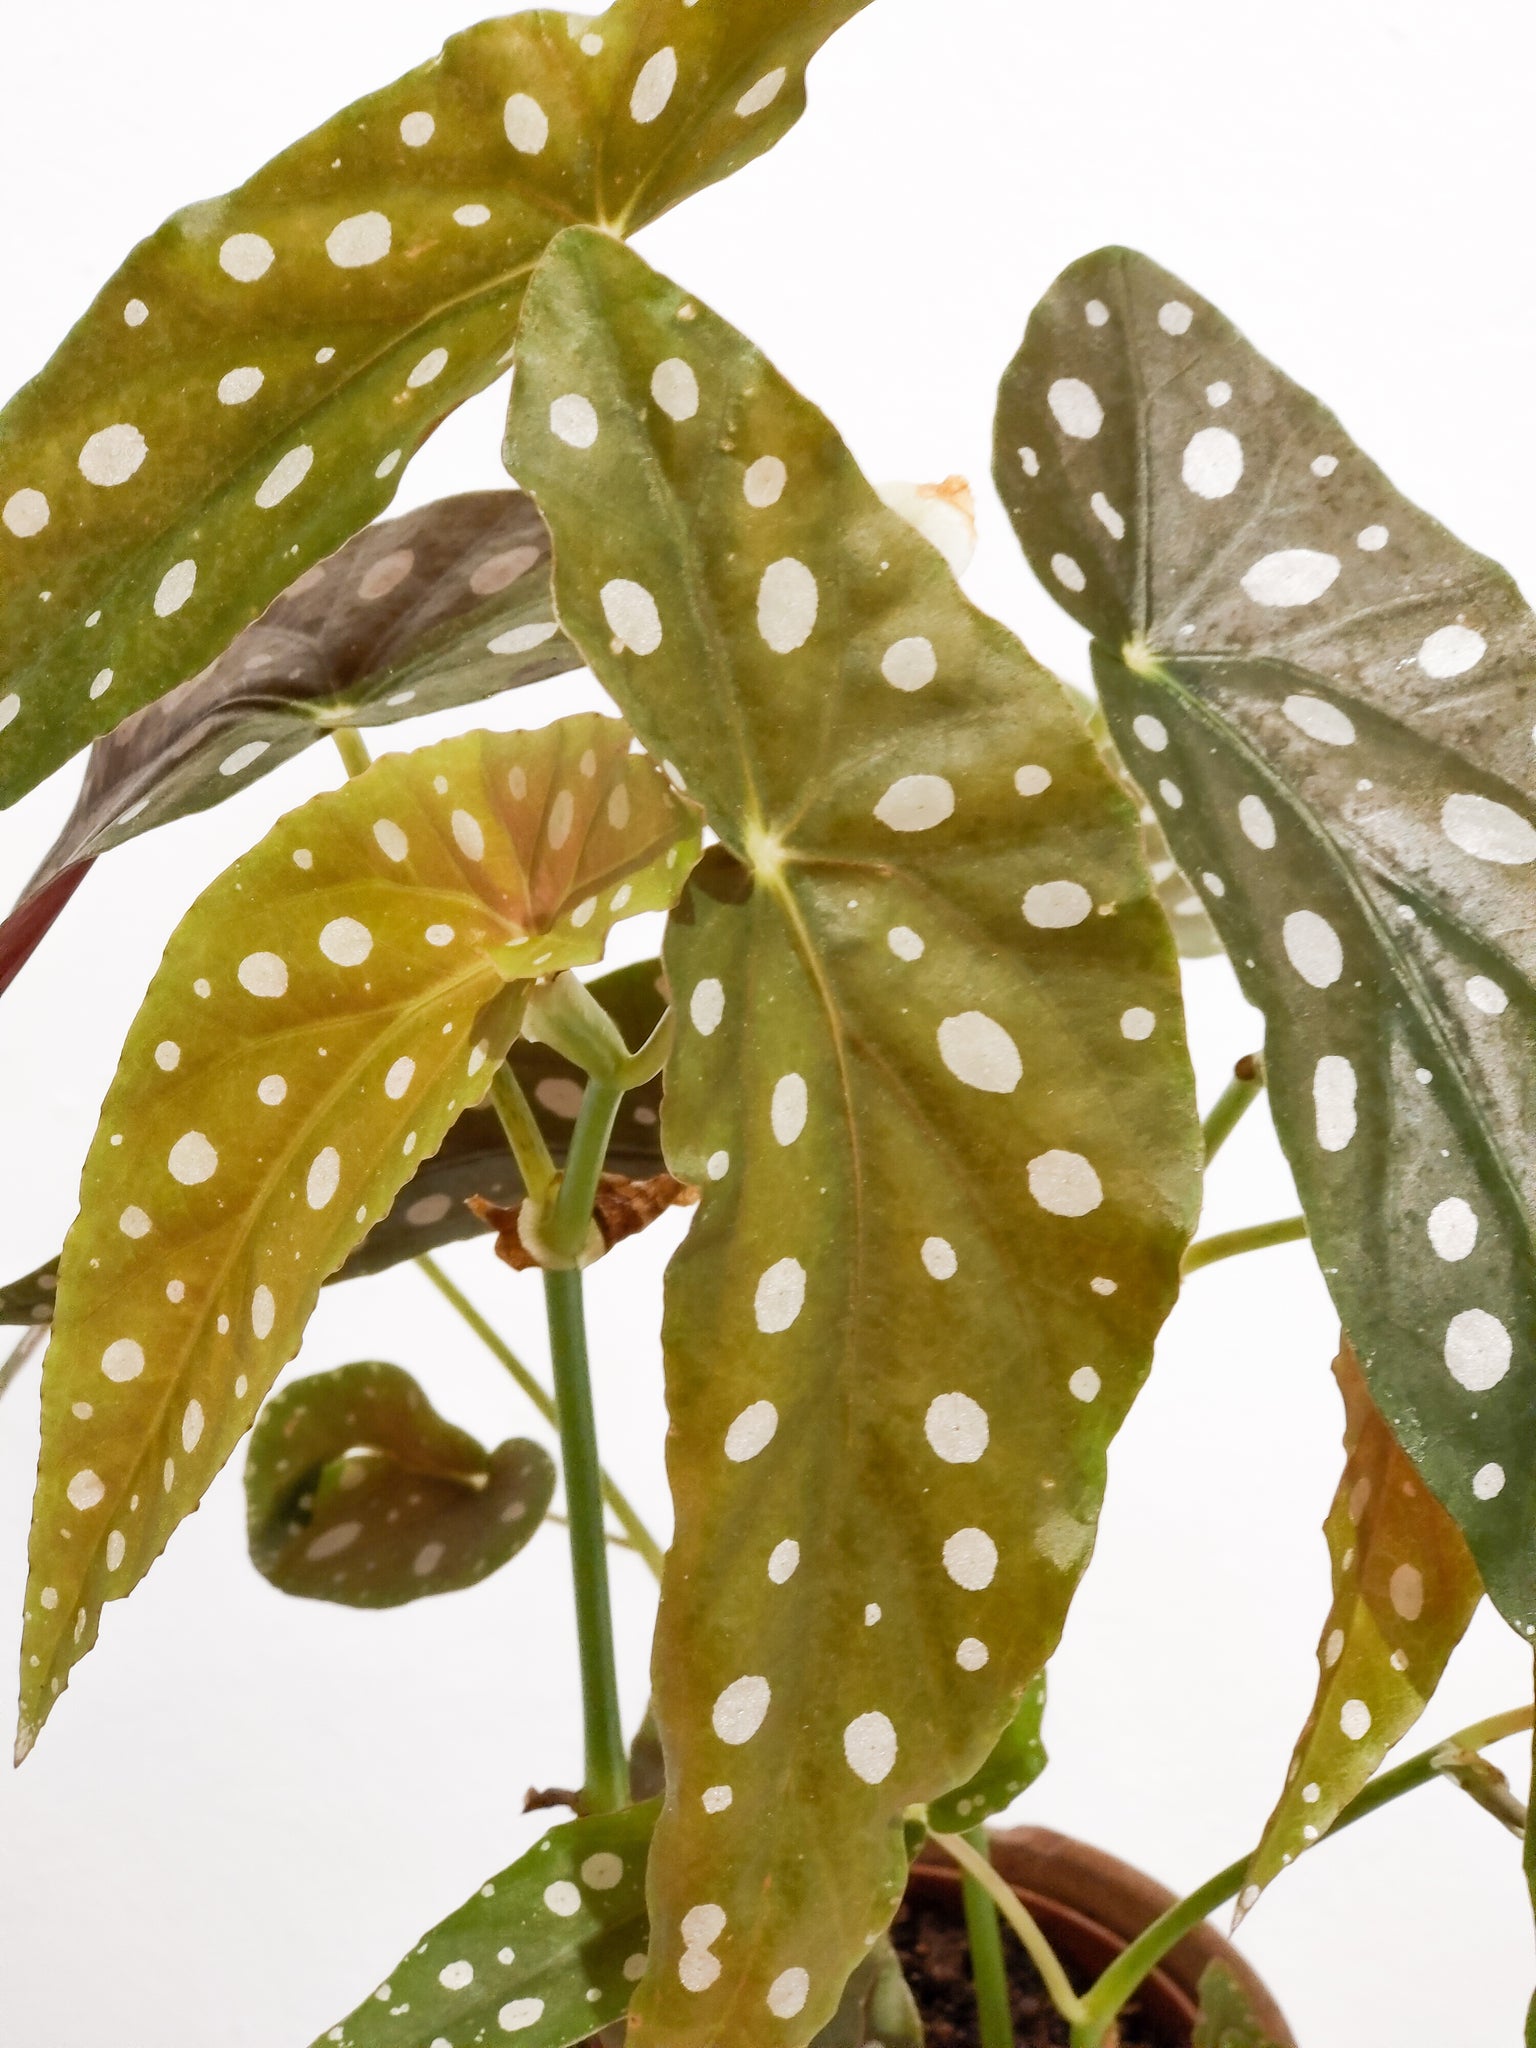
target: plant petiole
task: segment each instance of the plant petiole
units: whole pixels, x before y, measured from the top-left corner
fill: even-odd
[[[979,2023],[980,2048],[1013,2048],[1013,2031],[1008,1975],[997,1908],[989,1892],[967,1873],[962,1877],[962,1892],[972,1975]],[[986,1829],[967,1830],[965,1838],[978,1854],[991,1862]]]
[[[965,1875],[971,1878],[990,1898],[1019,1939],[1031,1959],[1055,2008],[1074,2029],[1087,2009],[1069,1981],[1064,1968],[1038,1924],[1009,1885],[982,1854],[963,1836],[935,1832],[932,1837],[950,1854]]]
[[[1210,1164],[1245,1113],[1265,1087],[1262,1054],[1249,1054],[1236,1061],[1233,1077],[1203,1123],[1203,1131],[1206,1166]]]
[[[509,1065],[503,1061],[492,1081],[491,1098],[519,1171],[526,1193],[538,1209],[547,1200],[559,1177],[544,1138],[525,1095]]]
[[[355,728],[344,726],[333,727],[331,736],[340,755],[349,779],[365,774],[372,765],[372,758],[360,734]]]
[[[1229,1258],[1255,1251],[1305,1239],[1309,1234],[1305,1218],[1296,1216],[1216,1234],[1192,1244],[1184,1255],[1181,1270],[1184,1275]]]

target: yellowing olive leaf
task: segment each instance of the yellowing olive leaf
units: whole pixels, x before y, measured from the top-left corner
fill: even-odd
[[[1192,2048],[1279,2048],[1264,2022],[1254,2013],[1247,1991],[1230,1969],[1219,1960],[1213,1960],[1202,1973],[1199,1984],[1200,2010],[1192,2039]]]
[[[524,2048],[565,2048],[621,2018],[646,1963],[645,1867],[658,1802],[649,1802],[616,1813],[587,1817],[559,1826],[428,1933],[353,2012],[313,2044],[317,2048],[468,2048],[516,2034]]]
[[[669,1272],[665,1340],[677,1535],[667,1563],[654,1673],[668,1789],[649,1880],[656,1957],[636,2003],[640,2040],[795,2047],[832,2017],[849,1972],[890,1918],[906,1874],[901,1812],[963,1781],[986,1758],[1052,1646],[1094,1534],[1106,1446],[1142,1377],[1195,1209],[1197,1149],[1172,947],[1137,855],[1134,817],[1062,692],[1007,633],[967,604],[938,553],[882,505],[828,425],[741,336],[605,236],[571,230],[529,288],[508,460],[551,524],[561,622],[654,751],[680,771],[719,836],[672,921],[664,956],[682,1027],[667,1077],[663,1138],[671,1170],[705,1189],[702,1209]],[[574,447],[560,430],[570,396],[591,408],[596,434]]]
[[[484,1233],[491,1227],[464,1204],[472,1194],[508,1206],[523,1195],[522,1184],[495,1109],[477,1105],[462,1110],[436,1153],[422,1162],[392,1204],[326,1283],[367,1276],[446,1244]],[[563,1162],[586,1076],[550,1047],[519,1039],[508,1056],[557,1164]],[[659,1127],[662,1079],[660,1074],[624,1096],[607,1154],[611,1171],[643,1180],[664,1170]],[[665,1008],[660,962],[651,959],[612,972],[586,984],[619,1025],[628,1045],[643,1045],[660,1021]],[[59,1273],[57,1257],[0,1290],[0,1324],[51,1323]]]
[[[1319,403],[1273,368],[1211,305],[1143,257],[1111,249],[1073,266],[1039,306],[1001,391],[995,452],[998,483],[1035,570],[1095,637],[1095,673],[1112,732],[1206,904],[1250,1000],[1266,1012],[1269,1094],[1322,1267],[1379,1408],[1438,1496],[1463,1526],[1491,1597],[1524,1635],[1536,1633],[1536,1456],[1527,1417],[1536,1398],[1536,1095],[1536,964],[1527,941],[1536,840],[1536,763],[1531,744],[1536,624],[1510,578],[1404,500]]]
[[[297,1381],[268,1403],[253,1431],[245,1471],[250,1551],[256,1568],[284,1593],[367,1608],[386,1607],[476,1584],[517,1554],[539,1526],[554,1490],[555,1466],[539,1444],[512,1439],[488,1454],[472,1437],[441,1419],[410,1375],[393,1365],[366,1361]]]
[[[526,978],[594,960],[615,917],[669,904],[697,849],[697,828],[654,764],[634,754],[619,722],[585,715],[533,733],[477,734],[380,761],[363,776],[298,808],[202,895],[177,930],[131,1031],[84,1170],[81,1213],[65,1245],[43,1397],[43,1437],[23,1646],[22,1754],[95,1631],[102,1602],[128,1594],[205,1490],[299,1342],[322,1279],[340,1266],[469,1102],[481,1098],[518,1025]]]
[[[982,1766],[961,1786],[929,1804],[929,1825],[935,1832],[958,1833],[979,1825],[983,1820],[1005,1808],[1041,1774],[1048,1762],[1041,1731],[1047,1686],[1043,1672],[1027,1688],[1016,1712]]]
[[[1425,1485],[1374,1406],[1347,1340],[1333,1365],[1346,1410],[1344,1472],[1324,1529],[1332,1561],[1333,1601],[1318,1649],[1320,1676],[1316,1700],[1295,1751],[1286,1784],[1249,1867],[1239,1910],[1250,1909],[1265,1884],[1321,1836],[1418,1719],[1471,1619],[1483,1589],[1458,1526]]]
[[[866,0],[741,0],[695,8],[686,0],[619,0],[600,17],[539,10],[485,22],[451,39],[437,58],[332,118],[227,196],[184,209],[132,253],[42,372],[0,414],[0,727],[0,803],[10,803],[87,741],[204,668],[294,577],[376,516],[394,493],[405,461],[447,413],[504,369],[526,277],[549,238],[575,219],[628,233],[770,147],[801,113],[807,60]]]

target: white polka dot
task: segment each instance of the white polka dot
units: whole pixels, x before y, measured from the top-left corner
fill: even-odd
[[[1474,630],[1461,625],[1449,625],[1427,636],[1417,652],[1417,664],[1423,673],[1434,679],[1450,679],[1468,672],[1480,662],[1486,650],[1486,640]]]
[[[729,1172],[730,1156],[728,1152],[722,1150],[711,1153],[706,1164],[707,1177],[712,1181],[719,1181]]]
[[[1125,522],[1123,517],[1111,504],[1102,492],[1094,492],[1090,499],[1090,508],[1105,530],[1117,541],[1123,539],[1125,531]]]
[[[378,846],[393,863],[404,862],[409,852],[409,841],[404,831],[393,821],[386,819],[378,819],[373,826],[373,835]]]
[[[1042,794],[1050,787],[1053,779],[1049,770],[1036,764],[1028,764],[1017,769],[1014,776],[1014,787],[1020,796],[1033,797]]]
[[[926,949],[925,943],[919,934],[907,926],[895,926],[887,934],[887,944],[891,952],[898,958],[907,962],[912,962],[922,957]]]
[[[930,640],[922,635],[899,639],[888,648],[881,662],[881,674],[891,686],[903,692],[916,692],[932,682],[937,672],[936,654]]]
[[[1478,1216],[1462,1197],[1449,1197],[1438,1203],[1428,1217],[1427,1230],[1432,1247],[1439,1258],[1448,1262],[1459,1262],[1469,1256],[1476,1244],[1479,1227]]]
[[[1326,592],[1337,578],[1341,566],[1337,557],[1318,550],[1295,548],[1277,551],[1261,558],[1241,577],[1241,588],[1253,602],[1268,608],[1294,608],[1313,603]]]
[[[1169,808],[1176,809],[1182,808],[1183,800],[1182,790],[1170,780],[1165,778],[1158,783],[1158,792],[1164,802]]]
[[[386,454],[376,467],[374,473],[376,478],[382,480],[391,475],[400,462],[402,453],[401,449],[395,449]]]
[[[105,1495],[105,1486],[95,1471],[87,1469],[78,1472],[71,1478],[66,1489],[66,1495],[71,1505],[78,1511],[87,1511],[100,1504]]]
[[[114,679],[114,671],[109,667],[98,672],[89,687],[89,695],[92,700],[99,699],[111,685]],[[135,808],[143,808],[142,799],[140,805]],[[266,750],[263,744],[262,751]]]
[[[778,1410],[768,1400],[758,1400],[738,1414],[728,1429],[724,1442],[725,1456],[733,1463],[744,1463],[756,1457],[772,1440],[778,1428]]]
[[[121,1531],[114,1530],[109,1535],[106,1547],[106,1561],[109,1572],[114,1572],[120,1568],[124,1560],[126,1552],[126,1541]]]
[[[1335,472],[1338,466],[1338,459],[1329,453],[1314,458],[1310,465],[1311,473],[1320,478],[1327,478]]]
[[[1023,899],[1023,915],[1030,925],[1043,929],[1071,928],[1081,923],[1091,914],[1093,906],[1091,894],[1079,884],[1067,879],[1032,886]]]
[[[725,998],[723,987],[718,979],[707,978],[700,981],[693,990],[689,1005],[689,1015],[694,1028],[704,1037],[712,1036],[724,1016]]]
[[[1069,1392],[1081,1403],[1088,1404],[1094,1401],[1101,1390],[1102,1382],[1099,1373],[1091,1366],[1082,1366],[1071,1374],[1068,1381]]]
[[[964,1671],[973,1672],[984,1668],[989,1660],[989,1652],[986,1644],[974,1637],[966,1637],[958,1644],[955,1655],[955,1662]]]
[[[1093,1278],[1090,1282],[1091,1289],[1096,1294],[1103,1296],[1113,1295],[1117,1290],[1117,1282],[1102,1276]]]
[[[289,978],[287,964],[278,954],[263,951],[246,956],[237,967],[237,979],[247,991],[258,998],[273,999],[282,997],[287,991]]]
[[[1342,945],[1332,926],[1316,912],[1305,910],[1288,914],[1281,927],[1284,948],[1292,965],[1300,976],[1313,987],[1320,989],[1329,987],[1340,978],[1343,966]]]
[[[309,1207],[316,1211],[323,1209],[333,1198],[338,1188],[340,1175],[340,1159],[336,1148],[328,1146],[322,1149],[311,1163],[306,1180],[306,1199]]]
[[[218,1155],[204,1134],[192,1130],[179,1138],[172,1147],[168,1156],[169,1171],[180,1184],[189,1186],[201,1184],[211,1178],[217,1167]]]
[[[1355,727],[1349,717],[1339,708],[1318,697],[1305,694],[1292,694],[1285,699],[1282,708],[1285,716],[1292,725],[1309,737],[1321,743],[1336,746],[1347,746],[1355,741]]]
[[[1487,1311],[1473,1307],[1453,1317],[1447,1329],[1444,1345],[1445,1364],[1452,1377],[1469,1392],[1484,1392],[1499,1384],[1509,1371],[1512,1357],[1512,1341],[1504,1324]]]
[[[163,1071],[172,1072],[178,1067],[181,1056],[181,1049],[175,1041],[165,1040],[157,1045],[154,1056],[156,1063]]]
[[[701,1798],[701,1803],[705,1811],[711,1814],[715,1814],[728,1810],[732,1803],[733,1795],[732,1788],[727,1785],[716,1785],[706,1789]],[[625,1965],[625,1976],[630,1976],[628,1964]],[[640,1960],[643,1968],[643,1958]]]
[[[802,1310],[806,1283],[806,1272],[798,1260],[788,1257],[778,1260],[763,1273],[755,1290],[754,1311],[757,1328],[766,1335],[780,1333],[793,1325]]]
[[[499,2009],[497,2016],[498,2026],[502,2031],[510,2033],[524,2030],[533,2025],[542,2017],[545,2008],[544,2001],[537,1997],[525,1997],[508,2002]]]
[[[445,1194],[438,1193],[424,1196],[411,1203],[405,1211],[405,1222],[416,1227],[428,1227],[440,1222],[449,1214],[453,1207],[452,1198]]]
[[[512,95],[505,103],[503,115],[504,131],[511,146],[523,155],[536,155],[542,152],[548,140],[549,126],[547,115],[539,102],[526,93],[519,92]]]
[[[1167,334],[1174,337],[1181,336],[1189,330],[1193,317],[1191,307],[1180,301],[1169,301],[1161,307],[1157,316],[1159,327]]]
[[[404,1096],[415,1073],[415,1063],[413,1059],[403,1056],[393,1063],[386,1074],[384,1085],[386,1096],[393,1100],[398,1100]]]
[[[764,74],[736,103],[735,112],[740,118],[748,118],[766,109],[777,97],[785,81],[787,71],[781,65]]]
[[[593,1890],[601,1892],[614,1889],[624,1876],[624,1865],[621,1859],[611,1852],[599,1851],[585,1859],[580,1867],[581,1881]]]
[[[120,423],[98,431],[86,441],[78,458],[78,467],[88,482],[100,487],[116,487],[128,481],[142,465],[148,453],[144,436],[135,425]]]
[[[221,760],[219,770],[221,776],[232,777],[241,773],[269,750],[270,742],[263,740],[253,740],[243,744]]]
[[[776,653],[787,654],[803,646],[813,631],[818,614],[819,594],[816,579],[804,563],[793,557],[784,557],[770,564],[760,579],[757,603],[757,627],[762,640]]]
[[[568,839],[574,822],[575,808],[574,798],[571,790],[561,790],[556,796],[551,806],[547,830],[548,843],[555,850],[561,850]]]
[[[721,1741],[738,1747],[750,1740],[760,1729],[771,1701],[771,1689],[767,1678],[749,1674],[729,1684],[716,1699],[712,1711],[712,1727]]]
[[[1357,1121],[1356,1105],[1357,1077],[1351,1062],[1342,1055],[1325,1055],[1317,1061],[1314,1073],[1313,1088],[1316,1131],[1319,1145],[1324,1151],[1335,1153],[1345,1150],[1355,1134]]]
[[[1332,1669],[1338,1662],[1344,1647],[1344,1634],[1342,1629],[1336,1627],[1331,1631],[1324,1644],[1322,1655],[1322,1661],[1325,1669]]]
[[[407,376],[407,386],[412,389],[422,389],[435,381],[446,367],[449,360],[449,352],[446,348],[436,347],[420,359]]]
[[[894,1766],[898,1750],[897,1737],[892,1723],[884,1713],[876,1711],[858,1716],[845,1727],[843,1738],[844,1755],[851,1770],[864,1782],[873,1785],[883,1782]]]
[[[455,209],[452,216],[456,224],[470,228],[478,227],[487,223],[491,217],[490,209],[483,204],[469,203]]]
[[[560,628],[553,622],[538,622],[511,629],[487,642],[487,651],[500,656],[515,655],[531,651],[554,637]]]
[[[1508,997],[1503,988],[1485,976],[1473,975],[1466,983],[1467,996],[1473,1006],[1488,1016],[1502,1015],[1508,1004]]]
[[[984,1013],[972,1010],[944,1019],[938,1027],[937,1040],[943,1065],[961,1082],[984,1092],[1012,1094],[1022,1076],[1022,1061],[1016,1045],[1005,1029]]]
[[[806,1083],[800,1074],[792,1073],[784,1076],[776,1083],[771,1101],[770,1120],[774,1136],[781,1146],[789,1146],[801,1135],[806,1122],[808,1110],[808,1095]]]
[[[935,1397],[930,1403],[925,1416],[924,1431],[929,1446],[943,1462],[955,1465],[976,1463],[988,1448],[990,1436],[989,1418],[984,1408],[969,1395],[956,1391]]]
[[[943,1547],[944,1569],[952,1581],[966,1590],[979,1591],[989,1586],[995,1575],[998,1559],[997,1547],[987,1533],[976,1527],[966,1527],[947,1538]]]
[[[655,652],[662,642],[663,631],[655,599],[643,585],[624,579],[615,579],[602,586],[600,598],[606,620],[619,646],[643,657]]]
[[[677,60],[675,50],[668,45],[654,53],[640,70],[631,93],[629,105],[631,116],[637,124],[648,125],[659,117],[669,102],[677,79]]]
[[[1372,1717],[1367,1703],[1358,1699],[1349,1699],[1343,1705],[1340,1712],[1339,1725],[1346,1737],[1354,1741],[1362,1739],[1369,1731],[1372,1724]]]
[[[195,561],[187,559],[173,565],[165,574],[158,585],[153,602],[153,608],[156,616],[163,618],[173,615],[187,603],[194,591],[197,577],[197,567]]]
[[[456,845],[466,858],[478,862],[484,857],[485,842],[483,829],[478,820],[465,810],[456,808],[451,817],[451,828]],[[429,943],[441,943],[433,940],[428,932]]]
[[[1075,593],[1080,593],[1085,589],[1086,577],[1079,563],[1070,556],[1059,552],[1052,555],[1050,566],[1057,580],[1067,589]]]
[[[1525,865],[1536,859],[1536,826],[1508,806],[1479,795],[1458,793],[1446,798],[1441,809],[1442,830],[1454,845],[1476,858],[1498,865]]]
[[[132,298],[124,305],[123,316],[125,324],[135,329],[143,325],[149,317],[149,308],[141,299]]]
[[[432,114],[425,111],[414,111],[404,116],[400,121],[399,130],[403,142],[410,148],[420,148],[430,142],[435,132],[436,123]]]
[[[1359,549],[1368,552],[1378,552],[1386,546],[1390,537],[1389,530],[1384,526],[1377,524],[1365,526],[1356,536],[1356,544]]]
[[[253,1333],[260,1340],[264,1340],[270,1335],[275,1323],[275,1299],[270,1288],[263,1284],[257,1286],[253,1293],[250,1314]]]
[[[125,1384],[139,1377],[144,1370],[145,1355],[141,1345],[137,1341],[127,1338],[120,1338],[108,1344],[101,1357],[101,1371],[114,1384]]]
[[[1027,1170],[1031,1194],[1039,1206],[1050,1213],[1065,1217],[1077,1217],[1090,1213],[1102,1204],[1103,1188],[1098,1175],[1088,1160],[1078,1153],[1064,1150],[1051,1150],[1030,1160]]]
[[[438,1981],[444,1989],[455,1992],[467,1988],[474,1979],[474,1969],[472,1964],[466,1960],[456,1960],[444,1966],[438,1974]]]
[[[1167,748],[1169,736],[1165,724],[1158,718],[1149,714],[1140,714],[1133,720],[1132,729],[1138,741],[1151,752],[1162,752]]]
[[[695,417],[699,406],[699,388],[695,372],[687,362],[679,357],[671,357],[658,364],[651,377],[651,393],[658,406],[674,421],[681,423]]]
[[[1142,1006],[1133,1006],[1122,1013],[1119,1021],[1121,1033],[1127,1040],[1139,1042],[1151,1036],[1156,1024],[1155,1013]]]
[[[1401,1563],[1392,1572],[1389,1583],[1389,1596],[1395,1612],[1403,1619],[1411,1623],[1418,1620],[1422,1612],[1424,1599],[1424,1584],[1421,1572],[1412,1563]]]
[[[942,1237],[930,1236],[923,1241],[920,1250],[921,1261],[931,1277],[943,1281],[953,1277],[958,1267],[957,1256],[952,1245]]]
[[[278,1106],[285,1100],[287,1092],[287,1083],[283,1076],[274,1074],[266,1076],[258,1083],[257,1090],[258,1097],[265,1106]]]
[[[787,480],[786,466],[778,457],[764,456],[754,461],[745,471],[743,479],[743,494],[748,504],[756,509],[765,509],[776,503],[782,494]]]
[[[393,551],[381,557],[371,565],[358,582],[356,595],[364,602],[373,602],[389,595],[411,575],[415,561],[413,550],[403,549]]]
[[[1214,408],[1219,409],[1231,401],[1232,393],[1232,386],[1221,379],[1206,387],[1205,395],[1208,403]]]
[[[201,1404],[194,1399],[188,1403],[182,1419],[181,1436],[184,1451],[189,1454],[194,1451],[202,1436],[205,1419]]]
[[[599,421],[595,408],[586,396],[576,393],[566,393],[556,398],[549,407],[550,432],[567,445],[582,451],[593,446],[599,434]]]
[[[1498,1463],[1489,1462],[1478,1469],[1472,1481],[1472,1490],[1477,1499],[1486,1501],[1497,1497],[1505,1485],[1505,1472]]]
[[[388,217],[376,210],[345,218],[334,227],[326,239],[326,253],[334,266],[346,269],[368,267],[382,260],[390,251],[392,243],[392,227]]]
[[[319,951],[337,966],[352,967],[365,963],[373,948],[373,937],[368,928],[355,918],[343,917],[327,922],[318,938]]]
[[[240,282],[254,282],[263,277],[274,261],[274,249],[265,238],[255,233],[239,233],[226,239],[221,245],[218,260],[221,268],[233,279]]]
[[[555,1881],[545,1888],[542,1901],[547,1909],[558,1917],[567,1918],[574,1916],[581,1908],[581,1898],[577,1886],[568,1880]]]
[[[873,815],[891,830],[906,833],[929,830],[944,822],[953,814],[955,801],[952,785],[944,777],[928,774],[918,774],[900,778],[890,786],[875,805]]]
[[[1073,438],[1089,440],[1098,434],[1103,424],[1104,414],[1096,394],[1086,382],[1075,378],[1065,378],[1054,381],[1047,392],[1049,407],[1062,431]]]
[[[255,493],[255,504],[262,509],[272,509],[288,497],[306,478],[313,464],[314,452],[312,446],[302,445],[287,452],[273,468]]]
[[[1018,451],[1021,466],[1026,475],[1032,478],[1038,475],[1040,466],[1038,456],[1035,450],[1029,447],[1021,447]]]
[[[1202,499],[1214,501],[1232,494],[1244,473],[1244,457],[1242,446],[1236,435],[1221,427],[1207,427],[1196,432],[1186,446],[1182,460],[1182,479],[1187,489]]]
[[[1276,838],[1276,830],[1272,815],[1261,799],[1255,795],[1247,795],[1240,800],[1238,807],[1238,819],[1243,833],[1253,845],[1261,850],[1273,849]]]
[[[33,537],[47,526],[51,515],[48,500],[42,492],[28,487],[16,492],[8,498],[0,514],[0,520],[13,535],[23,539]]]

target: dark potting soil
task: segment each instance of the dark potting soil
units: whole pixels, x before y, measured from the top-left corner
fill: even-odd
[[[965,1925],[924,1898],[908,1896],[897,1914],[890,1933],[925,2025],[926,2048],[978,2048],[979,2036]],[[1009,1929],[1002,1930],[1008,1965],[1015,2048],[1068,2048],[1068,2026],[1055,2011],[1030,1960]],[[1121,2048],[1155,2048],[1154,2037],[1142,2027],[1134,2003],[1120,2016]]]

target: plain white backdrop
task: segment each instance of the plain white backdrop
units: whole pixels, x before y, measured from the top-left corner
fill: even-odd
[[[831,414],[876,479],[970,475],[981,499],[982,544],[967,587],[1068,678],[1086,680],[1083,638],[1031,581],[987,485],[992,394],[1031,305],[1068,261],[1110,240],[1136,245],[1186,277],[1331,406],[1404,488],[1534,587],[1530,476],[1536,461],[1536,130],[1529,115],[1536,32],[1516,0],[1162,0],[875,0],[814,65],[809,115],[777,152],[646,233],[642,251],[744,328]],[[300,2048],[351,2006],[419,1934],[534,1837],[518,1808],[527,1785],[571,1782],[581,1751],[562,1530],[478,1590],[380,1616],[282,1599],[245,1561],[238,1457],[129,1605],[117,1605],[25,1771],[0,1786],[0,2042],[52,2048]],[[1048,1771],[1018,1812],[1102,1843],[1184,1889],[1242,1851],[1268,1812],[1309,1701],[1328,1582],[1320,1526],[1337,1475],[1340,1411],[1328,1371],[1337,1328],[1307,1248],[1293,1246],[1195,1276],[1165,1333],[1152,1380],[1115,1449],[1101,1539],[1052,1670]],[[33,373],[133,242],[181,203],[226,189],[332,110],[419,62],[467,19],[464,0],[13,1],[0,19],[0,395]],[[1458,1793],[1435,1787],[1315,1852],[1277,1883],[1241,1934],[1307,2048],[1514,2048],[1534,1966],[1516,1845]],[[80,1164],[121,1040],[173,923],[203,885],[289,806],[341,776],[323,747],[219,810],[147,838],[102,864],[0,1008],[0,1269],[17,1275],[56,1249],[73,1213]],[[373,1355],[409,1365],[448,1415],[489,1439],[539,1429],[511,1385],[412,1269],[326,1293],[295,1373]],[[591,1285],[600,1430],[609,1463],[664,1532],[658,1318],[669,1221],[598,1268]],[[0,1671],[13,1669],[36,1443],[36,1367],[0,1408]],[[1416,1741],[1530,1696],[1528,1658],[1485,1608]],[[1210,1176],[1206,1229],[1291,1212],[1295,1201],[1271,1131],[1256,1111]],[[451,421],[406,476],[397,505],[499,481],[500,391]],[[1220,962],[1188,973],[1192,1034],[1207,1100],[1260,1032]],[[536,1281],[497,1268],[484,1244],[449,1255],[452,1270],[540,1365]],[[78,763],[0,819],[0,896],[15,893],[68,807]],[[652,1597],[642,1568],[621,1553],[614,1566],[628,1712],[642,1710]],[[487,706],[485,723],[539,723],[598,694],[569,680]],[[409,747],[473,720],[394,727],[384,745]]]

